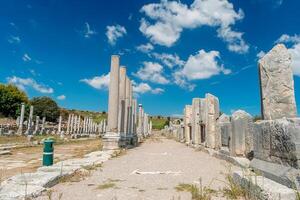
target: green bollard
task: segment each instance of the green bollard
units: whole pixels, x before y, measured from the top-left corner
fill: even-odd
[[[53,147],[54,142],[53,140],[47,139],[44,141],[43,158],[43,166],[49,166],[53,165],[53,161],[54,145]]]

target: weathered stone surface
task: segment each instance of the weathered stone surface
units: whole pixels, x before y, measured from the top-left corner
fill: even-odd
[[[296,195],[295,191],[285,186],[259,175],[248,173],[246,175],[244,171],[234,171],[233,174],[233,181],[238,184],[240,185],[248,191],[252,196],[253,194],[253,199],[270,200],[289,200],[296,199]]]
[[[217,122],[218,125],[220,129],[221,133],[221,140],[222,146],[229,146],[229,138],[232,133],[230,132],[232,131],[230,117],[228,115],[224,114],[222,114],[219,118]]]
[[[246,112],[242,110],[239,110],[233,113],[231,122],[232,126],[232,134],[230,137],[230,147],[229,145],[231,155],[234,156],[249,156],[249,155],[253,149],[253,142],[254,126],[252,118],[252,116]]]
[[[221,133],[219,128],[217,125],[217,120],[219,117],[219,102],[218,98],[213,95],[210,94],[206,94],[205,100],[206,112],[206,146],[210,148],[217,149],[219,149],[221,146]]]
[[[292,118],[297,116],[297,112],[295,100],[293,74],[291,66],[291,56],[286,47],[282,44],[278,44],[268,53],[259,61],[259,71],[260,79],[261,95],[262,113],[263,119],[267,120],[278,119],[284,117],[288,117]]]
[[[192,140],[193,144],[199,145],[197,144],[201,143],[199,142],[200,138],[200,105],[200,98],[193,98],[192,103]]]
[[[300,170],[300,118],[282,118],[284,119],[270,120],[266,120],[260,121],[255,123],[255,134],[254,153],[254,157],[258,159],[279,164],[296,168]]]
[[[82,170],[82,168],[91,165],[95,165],[100,164],[108,160],[112,156],[115,151],[109,150],[111,151],[99,151],[90,153],[79,159],[71,159],[59,162],[51,166],[47,167],[42,167],[38,168],[37,172],[20,174],[12,177],[2,182],[0,188],[0,200],[9,200],[24,199],[25,195],[28,199],[39,196],[47,187],[51,187],[57,183],[60,177],[71,174],[78,170]]]
[[[189,144],[191,140],[191,133],[192,129],[191,125],[192,119],[192,106],[190,105],[186,105],[184,111],[184,125],[185,139],[186,143],[188,143]]]

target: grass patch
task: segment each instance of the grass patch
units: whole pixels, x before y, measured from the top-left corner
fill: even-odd
[[[211,200],[213,195],[217,193],[218,192],[208,187],[202,186],[202,181],[200,178],[200,185],[198,186],[195,184],[190,184],[182,183],[176,186],[175,189],[178,192],[187,192],[191,193],[192,199],[193,200]]]
[[[84,178],[90,175],[90,172],[89,171],[80,169],[81,170],[77,170],[72,174],[60,177],[58,181],[59,183],[74,182],[79,182],[83,180],[84,180]]]
[[[107,183],[106,183],[99,185],[98,185],[96,189],[101,190],[112,188],[116,186],[116,184],[111,182]]]
[[[126,150],[124,149],[120,149],[122,150],[117,150],[112,153],[112,158],[114,158],[122,156],[126,154]]]
[[[89,171],[93,171],[98,169],[102,167],[102,164],[98,163],[100,164],[95,164],[84,166],[82,166],[82,168]]]
[[[26,143],[28,141],[26,136],[22,136],[15,135],[11,136],[0,136],[0,144],[18,143]]]
[[[168,188],[159,187],[159,188],[156,189],[158,190],[168,190]]]

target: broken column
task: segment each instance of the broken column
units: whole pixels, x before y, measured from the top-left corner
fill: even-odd
[[[232,134],[230,137],[230,144],[229,148],[231,156],[238,156],[251,157],[251,153],[253,150],[253,142],[254,126],[252,116],[246,112],[242,110],[238,110],[233,113],[231,122],[232,126]]]
[[[231,130],[232,132],[230,117],[228,115],[224,114],[222,114],[217,121],[217,125],[218,125],[221,132],[221,142],[222,146],[230,147],[229,146],[229,139],[231,135]]]
[[[104,137],[103,138],[103,148],[106,149],[115,149],[119,148],[119,141],[120,137],[118,131],[118,125],[119,103],[119,56],[115,55],[114,54],[111,58],[111,64],[110,77],[109,90],[108,111],[107,131],[106,132]]]
[[[33,121],[33,106],[30,106],[30,111],[27,125],[27,129],[25,134],[28,135],[32,135],[33,129],[32,131]]]
[[[291,56],[287,48],[282,44],[278,44],[259,61],[259,71],[260,83],[262,120],[255,123],[254,148],[254,157],[250,164],[252,168],[260,172],[268,178],[292,188],[300,189],[300,135],[300,118],[297,118],[297,112],[294,91],[294,84],[292,68],[291,66],[292,60]]]
[[[186,105],[184,109],[184,128],[185,142],[188,144],[190,144],[191,140],[191,134],[192,130],[191,126],[192,118],[192,106],[190,105]]]
[[[200,100],[201,102],[200,98],[193,98],[192,103],[192,141],[194,145],[199,145],[200,143]]]
[[[294,91],[294,85],[293,74],[291,64],[291,55],[283,44],[278,44],[268,53],[264,57],[259,60],[259,69],[260,85],[261,93],[262,119],[267,120],[278,119],[284,117],[291,117],[289,118],[297,117],[297,112]]]
[[[210,148],[217,149],[219,149],[221,146],[221,135],[219,127],[217,125],[217,120],[219,116],[219,102],[218,98],[213,95],[209,94],[206,94],[205,98],[206,112],[206,146]]]

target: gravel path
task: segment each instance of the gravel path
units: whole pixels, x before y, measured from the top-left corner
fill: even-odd
[[[210,188],[217,190],[224,187],[224,183],[218,180],[224,180],[224,174],[227,170],[228,163],[213,157],[205,153],[195,150],[175,141],[166,139],[148,139],[145,143],[138,147],[133,149],[127,150],[126,154],[112,159],[106,162],[101,169],[93,172],[92,175],[79,182],[63,183],[57,185],[52,188],[52,199],[59,199],[57,195],[62,194],[62,199],[82,200],[99,199],[137,200],[148,199],[154,200],[191,199],[190,193],[186,192],[178,192],[173,188],[182,183],[187,183],[192,184],[199,183],[200,176],[204,187],[210,185]],[[37,199],[49,199],[45,193],[44,195]],[[221,199],[221,197],[217,197],[214,199]]]

